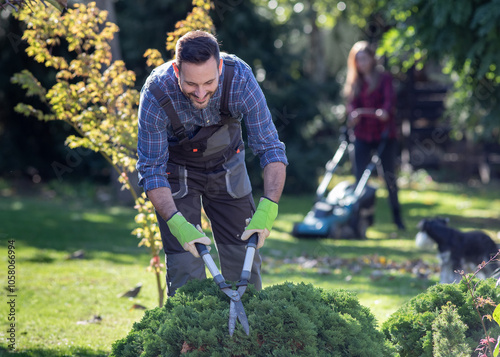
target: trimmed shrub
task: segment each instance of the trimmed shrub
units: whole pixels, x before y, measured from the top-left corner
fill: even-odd
[[[381,330],[389,341],[393,344],[401,357],[433,357],[433,324],[448,303],[456,306],[456,311],[461,321],[467,328],[464,332],[465,338],[464,342],[474,351],[484,334],[480,319],[466,284],[463,279],[459,284],[439,284],[431,287],[425,292],[414,297],[389,317],[387,321],[382,324]],[[473,279],[472,283],[475,287],[475,297],[491,298],[496,304],[500,303],[500,291],[495,288],[496,279],[491,278],[486,280]],[[492,336],[499,336],[500,328],[496,322],[483,319],[486,327]],[[482,316],[493,313],[495,307],[487,304],[478,309]]]
[[[176,356],[183,354],[194,356],[332,356],[367,357],[394,356],[394,349],[377,329],[375,319],[368,308],[361,306],[354,295],[346,291],[326,291],[316,288],[311,285],[287,283],[266,288],[258,292],[250,286],[242,299],[250,327],[250,336],[246,335],[238,321],[233,338],[228,334],[229,299],[210,278],[202,281],[193,280],[177,291],[175,296],[168,299],[164,307],[147,311],[141,321],[135,324],[127,337],[114,343],[111,356],[120,357],[131,357]]]

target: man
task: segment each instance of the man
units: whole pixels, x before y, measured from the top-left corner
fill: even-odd
[[[260,234],[257,248],[262,247],[277,215],[278,205],[285,181],[287,160],[284,145],[279,139],[263,94],[249,66],[234,55],[221,55],[216,38],[211,34],[201,31],[191,31],[177,41],[175,61],[161,65],[152,72],[142,90],[139,110],[138,159],[139,184],[143,187],[156,210],[166,257],[168,296],[174,295],[175,291],[189,280],[206,278],[204,265],[195,247],[195,243],[210,245],[210,239],[200,230],[202,205],[210,221],[220,261],[221,271],[227,280],[237,281],[242,269],[245,253],[246,240],[254,233]],[[249,146],[260,159],[264,181],[264,193],[256,209],[245,164],[245,153],[241,133],[241,121],[246,125]],[[250,282],[260,289],[262,285],[260,272],[261,258],[256,251]]]

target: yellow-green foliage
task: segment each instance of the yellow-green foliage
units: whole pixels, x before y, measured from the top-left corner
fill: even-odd
[[[20,8],[28,6],[28,7],[37,2],[37,0],[0,0],[0,10],[7,8],[13,8],[17,12]],[[67,8],[67,0],[38,0],[46,6],[49,4],[61,11],[65,8]]]
[[[189,13],[185,20],[180,21],[175,25],[176,30],[167,34],[166,49],[171,51],[175,50],[175,46],[178,39],[188,32],[194,30],[203,30],[208,32],[212,32],[214,31],[212,19],[210,17],[208,13],[212,6],[210,0],[193,0],[194,7],[191,13]]]
[[[80,136],[72,135],[67,138],[67,145],[72,148],[84,147],[103,154],[117,169],[121,174],[133,171],[136,162],[137,124],[137,109],[139,93],[132,88],[135,83],[135,73],[126,69],[123,61],[112,61],[109,42],[118,30],[116,25],[106,21],[107,12],[99,10],[93,2],[88,5],[76,4],[74,9],[70,9],[63,15],[53,8],[39,3],[33,5],[32,9],[24,8],[16,17],[27,25],[22,38],[28,42],[27,54],[46,66],[56,70],[56,84],[46,91],[29,71],[25,70],[13,76],[13,82],[20,84],[26,89],[28,95],[36,95],[51,108],[51,112],[47,114],[26,104],[17,104],[16,110],[26,115],[33,115],[42,120],[60,120],[70,124]],[[52,54],[63,47],[70,53],[65,57]],[[128,181],[125,175],[119,177],[123,184],[128,185]]]
[[[194,30],[202,30],[213,33],[215,29],[214,28],[213,22],[209,15],[209,11],[213,6],[210,0],[193,0],[193,10],[187,16],[185,20],[182,20],[176,23],[175,30],[167,34],[166,47],[167,50],[171,51],[173,57],[175,54],[175,47],[178,39],[188,32]],[[144,55],[147,61],[147,65],[151,67],[155,67],[165,63],[159,51],[155,49],[148,49]]]

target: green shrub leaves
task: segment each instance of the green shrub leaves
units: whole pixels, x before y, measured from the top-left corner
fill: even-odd
[[[251,286],[242,298],[250,326],[250,336],[246,336],[238,323],[233,338],[229,336],[227,324],[229,313],[229,300],[210,279],[203,281],[191,281],[177,292],[173,298],[168,299],[164,307],[148,311],[141,322],[136,323],[128,336],[114,344],[112,355],[116,357],[175,356],[182,354],[197,356],[287,356],[293,355],[310,356],[364,356],[392,356],[392,350],[377,329],[375,320],[367,308],[361,306],[354,295],[346,291],[326,292],[311,285],[287,283],[269,287],[257,293]]]
[[[383,324],[381,330],[390,341],[395,346],[401,357],[433,357],[433,324],[437,324],[436,320],[443,314],[443,310],[450,304],[456,306],[456,312],[460,319],[455,326],[455,334],[464,333],[465,337],[464,342],[474,351],[484,333],[476,311],[474,303],[468,291],[467,284],[463,280],[458,284],[439,284],[431,287],[425,292],[415,297],[396,312]],[[500,303],[500,296],[495,290],[495,279],[482,280],[474,279],[474,283],[476,287],[476,296],[480,296],[485,299],[489,298],[496,303]],[[491,321],[484,321],[488,330],[492,332],[491,335],[496,336],[500,333],[500,328]],[[494,307],[488,304],[479,307],[482,316],[493,313]],[[463,332],[460,327],[462,323],[468,328]]]

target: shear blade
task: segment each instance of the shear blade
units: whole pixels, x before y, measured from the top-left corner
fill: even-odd
[[[222,292],[223,292],[231,299],[233,299],[233,290],[228,288],[223,288],[222,290],[221,288]]]
[[[240,297],[241,300],[241,298],[245,292],[247,287],[247,285],[241,285],[243,286],[239,286],[237,290],[238,293]]]
[[[237,314],[235,305],[233,301],[230,302],[229,317],[229,323],[228,321],[229,333],[231,337],[234,333],[236,320],[237,318]]]
[[[249,335],[249,325],[247,317],[243,307],[243,305],[240,300],[239,302],[234,304],[236,309],[236,314],[246,334]]]

